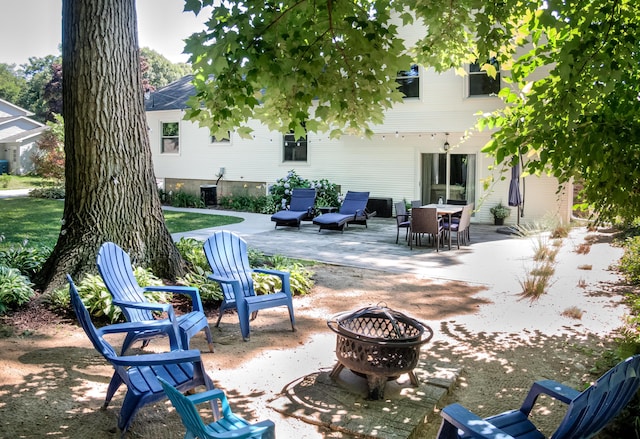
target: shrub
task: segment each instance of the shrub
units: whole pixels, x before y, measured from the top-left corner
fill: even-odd
[[[64,181],[65,171],[64,134],[64,123],[61,115],[56,114],[54,122],[47,123],[50,129],[44,132],[41,137],[36,143],[37,148],[35,153],[32,157],[32,159],[36,174],[45,178],[49,178],[59,182]]]
[[[198,288],[202,301],[207,302],[219,301],[223,299],[222,291],[218,283],[211,281],[207,277],[211,272],[202,247],[203,243],[193,238],[181,238],[176,245],[183,258],[188,264],[188,273],[184,276],[178,279],[178,283]]]
[[[198,267],[205,271],[210,270],[210,268],[203,250],[203,243],[197,239],[191,238],[186,238],[182,237],[176,244],[176,246],[184,260],[192,267]]]
[[[496,205],[490,208],[490,212],[494,217],[499,219],[502,218],[506,218],[510,216],[511,210],[500,202]]]
[[[21,274],[31,278],[38,272],[51,253],[51,248],[45,246],[35,247],[28,247],[26,241],[23,245],[13,246],[5,250],[0,251],[0,264],[9,267],[17,269]]]
[[[277,182],[269,187],[269,192],[279,204],[280,208],[283,208],[290,204],[292,190],[295,188],[309,188],[311,183],[306,179],[304,179],[297,174],[294,170],[290,170],[284,178],[280,178],[275,181]]]
[[[250,250],[249,255],[250,265],[253,267],[264,267],[290,272],[290,284],[292,295],[304,295],[309,293],[313,287],[312,272],[303,266],[301,263],[289,258],[279,255],[268,257],[258,251]],[[276,288],[281,288],[279,279],[272,276],[268,276],[276,279],[263,279],[262,277],[267,275],[254,276],[256,293],[261,294],[273,291]]]
[[[4,313],[9,309],[20,306],[28,302],[34,293],[30,280],[25,276],[21,274],[19,270],[2,265],[0,265],[0,314]]]
[[[46,293],[42,296],[43,303],[47,306],[48,309],[62,315],[68,314],[71,310],[70,309],[70,302],[69,289],[65,287],[62,287],[57,289],[50,292]]]
[[[551,232],[551,237],[554,238],[566,238],[569,234],[571,227],[569,224],[558,224]]]
[[[619,264],[620,269],[627,281],[634,284],[640,283],[640,236],[636,236],[625,239],[624,252]]]
[[[175,207],[194,208],[204,208],[205,206],[204,202],[199,196],[195,195],[182,191],[178,191],[173,193],[171,197],[171,205]]]
[[[12,177],[8,174],[0,174],[0,188],[8,188],[11,178]]]
[[[276,211],[277,205],[273,200],[271,196],[267,196],[263,195],[259,196],[255,196],[246,194],[248,195],[235,195],[221,196],[218,201],[219,204],[222,208],[239,211],[261,213],[273,213]]]
[[[57,199],[65,199],[65,186],[47,186],[49,187],[36,188],[29,190],[29,196],[34,198]]]
[[[275,184],[269,187],[269,191],[279,209],[283,209],[290,204],[292,190],[296,188],[316,188],[316,206],[331,206],[335,207],[340,205],[340,199],[339,186],[324,179],[311,181],[301,178],[294,170],[290,170],[285,177],[277,180]]]
[[[581,319],[584,313],[581,309],[575,306],[571,306],[562,311],[561,315],[570,318],[574,319],[579,320]]]
[[[185,285],[198,288],[201,300],[205,303],[220,301],[223,299],[222,291],[218,283],[208,279],[208,275],[212,272],[203,270],[200,266],[196,266],[184,276],[178,279],[178,282]]]
[[[532,300],[539,298],[543,294],[545,293],[549,284],[550,277],[545,274],[537,274],[532,271],[531,273],[527,274],[523,280],[519,281],[522,289],[522,295]]]
[[[311,187],[316,189],[316,206],[328,206],[335,207],[339,206],[341,202],[340,195],[339,186],[335,184],[330,182],[326,179],[322,179],[320,180],[315,180],[311,183]]]
[[[97,317],[106,317],[109,322],[112,323],[123,320],[121,309],[117,306],[113,305],[111,295],[106,288],[102,279],[99,275],[86,275],[77,286],[80,297],[92,316]],[[150,271],[140,267],[134,267],[134,275],[139,284],[144,286],[159,285],[163,283],[153,275]],[[166,293],[154,291],[145,293],[145,295],[151,302],[167,302],[169,296]],[[61,297],[62,293],[56,292],[56,296]]]
[[[560,248],[552,248],[546,239],[542,237],[538,237],[538,240],[534,244],[534,253],[533,260],[540,262],[549,261],[553,262],[555,259]]]

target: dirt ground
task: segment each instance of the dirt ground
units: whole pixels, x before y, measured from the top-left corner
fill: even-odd
[[[224,315],[219,330],[213,327],[217,315],[214,309],[210,314],[216,352],[208,353],[204,334],[192,338],[192,348],[200,349],[207,370],[217,386],[225,390],[235,412],[250,420],[271,419],[275,421],[279,438],[349,438],[346,434],[329,431],[280,414],[270,408],[269,403],[287,384],[298,378],[334,365],[335,335],[327,327],[326,320],[335,313],[381,304],[408,314],[430,326],[435,332],[434,339],[422,349],[427,359],[463,369],[458,384],[443,403],[457,401],[483,416],[518,407],[533,380],[551,378],[578,388],[595,378],[590,371],[612,346],[612,339],[624,313],[621,288],[610,282],[602,282],[582,288],[574,287],[537,303],[522,299],[514,293],[491,298],[484,286],[420,278],[416,276],[325,265],[313,267],[315,284],[312,295],[294,298],[298,331],[292,333],[284,309],[262,310],[253,324],[250,342],[242,342],[235,314]],[[115,425],[125,389],[118,392],[108,409],[100,410],[112,370],[92,347],[83,332],[72,320],[53,315],[41,307],[34,306],[0,322],[0,438],[119,438]],[[174,438],[183,436],[185,430],[168,402],[145,407],[139,412],[127,436],[131,438]],[[551,429],[562,410],[550,400],[542,400],[533,414],[545,428]],[[586,313],[581,320],[554,312],[552,325],[546,324],[549,303],[554,300],[561,302],[557,310],[567,309],[565,303],[576,304]],[[436,436],[440,420],[436,411],[429,419],[429,427],[423,437],[431,439]],[[524,329],[511,329],[500,323],[511,319],[524,323]],[[148,350],[161,351],[166,347],[162,341],[153,341]]]

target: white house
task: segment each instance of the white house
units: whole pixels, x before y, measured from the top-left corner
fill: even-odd
[[[5,166],[10,174],[23,175],[33,170],[33,165],[31,159],[36,143],[44,131],[49,128],[45,125],[28,117],[34,114],[5,100],[0,99],[0,174]]]
[[[372,197],[392,198],[394,202],[420,199],[425,204],[443,199],[463,199],[474,203],[477,209],[471,222],[488,223],[494,221],[488,209],[499,202],[507,205],[510,174],[489,169],[494,160],[480,152],[490,136],[487,132],[465,134],[474,127],[479,111],[491,111],[503,104],[495,94],[504,84],[489,77],[472,64],[467,77],[461,77],[450,71],[442,74],[415,65],[399,75],[398,80],[406,97],[403,102],[387,112],[384,124],[375,127],[372,139],[345,135],[338,140],[310,133],[306,139],[297,141],[290,136],[270,131],[256,120],[252,140],[243,139],[231,132],[230,141],[221,141],[211,137],[208,130],[183,119],[187,97],[194,93],[188,76],[152,93],[146,101],[147,118],[156,177],[163,182],[167,190],[178,186],[197,194],[199,185],[216,183],[223,170],[217,189],[219,196],[243,190],[250,192],[261,191],[293,169],[302,177],[311,180],[325,178],[339,185],[344,194],[347,190],[369,191]],[[568,223],[571,214],[572,188],[566,184],[558,195],[558,181],[551,177],[528,176],[520,180],[524,195],[524,205],[520,222],[525,223],[551,216]],[[517,223],[517,209],[513,207],[511,216],[504,221],[508,224]],[[482,183],[491,177],[495,180],[486,191]]]

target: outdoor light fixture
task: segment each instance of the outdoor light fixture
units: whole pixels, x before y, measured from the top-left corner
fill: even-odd
[[[448,141],[448,137],[449,133],[445,133],[446,139],[445,137],[445,142],[443,146],[445,152],[449,151],[450,145]]]

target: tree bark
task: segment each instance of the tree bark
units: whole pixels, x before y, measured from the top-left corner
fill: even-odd
[[[153,167],[144,108],[137,35],[137,20],[134,0],[64,0],[62,9],[63,113],[65,122],[66,184],[66,198],[61,230],[56,246],[36,280],[40,288],[48,290],[62,285],[66,272],[77,278],[85,273],[96,271],[95,258],[100,245],[106,241],[113,241],[129,253],[134,264],[150,267],[157,276],[172,279],[184,273],[184,263],[164,223]]]

